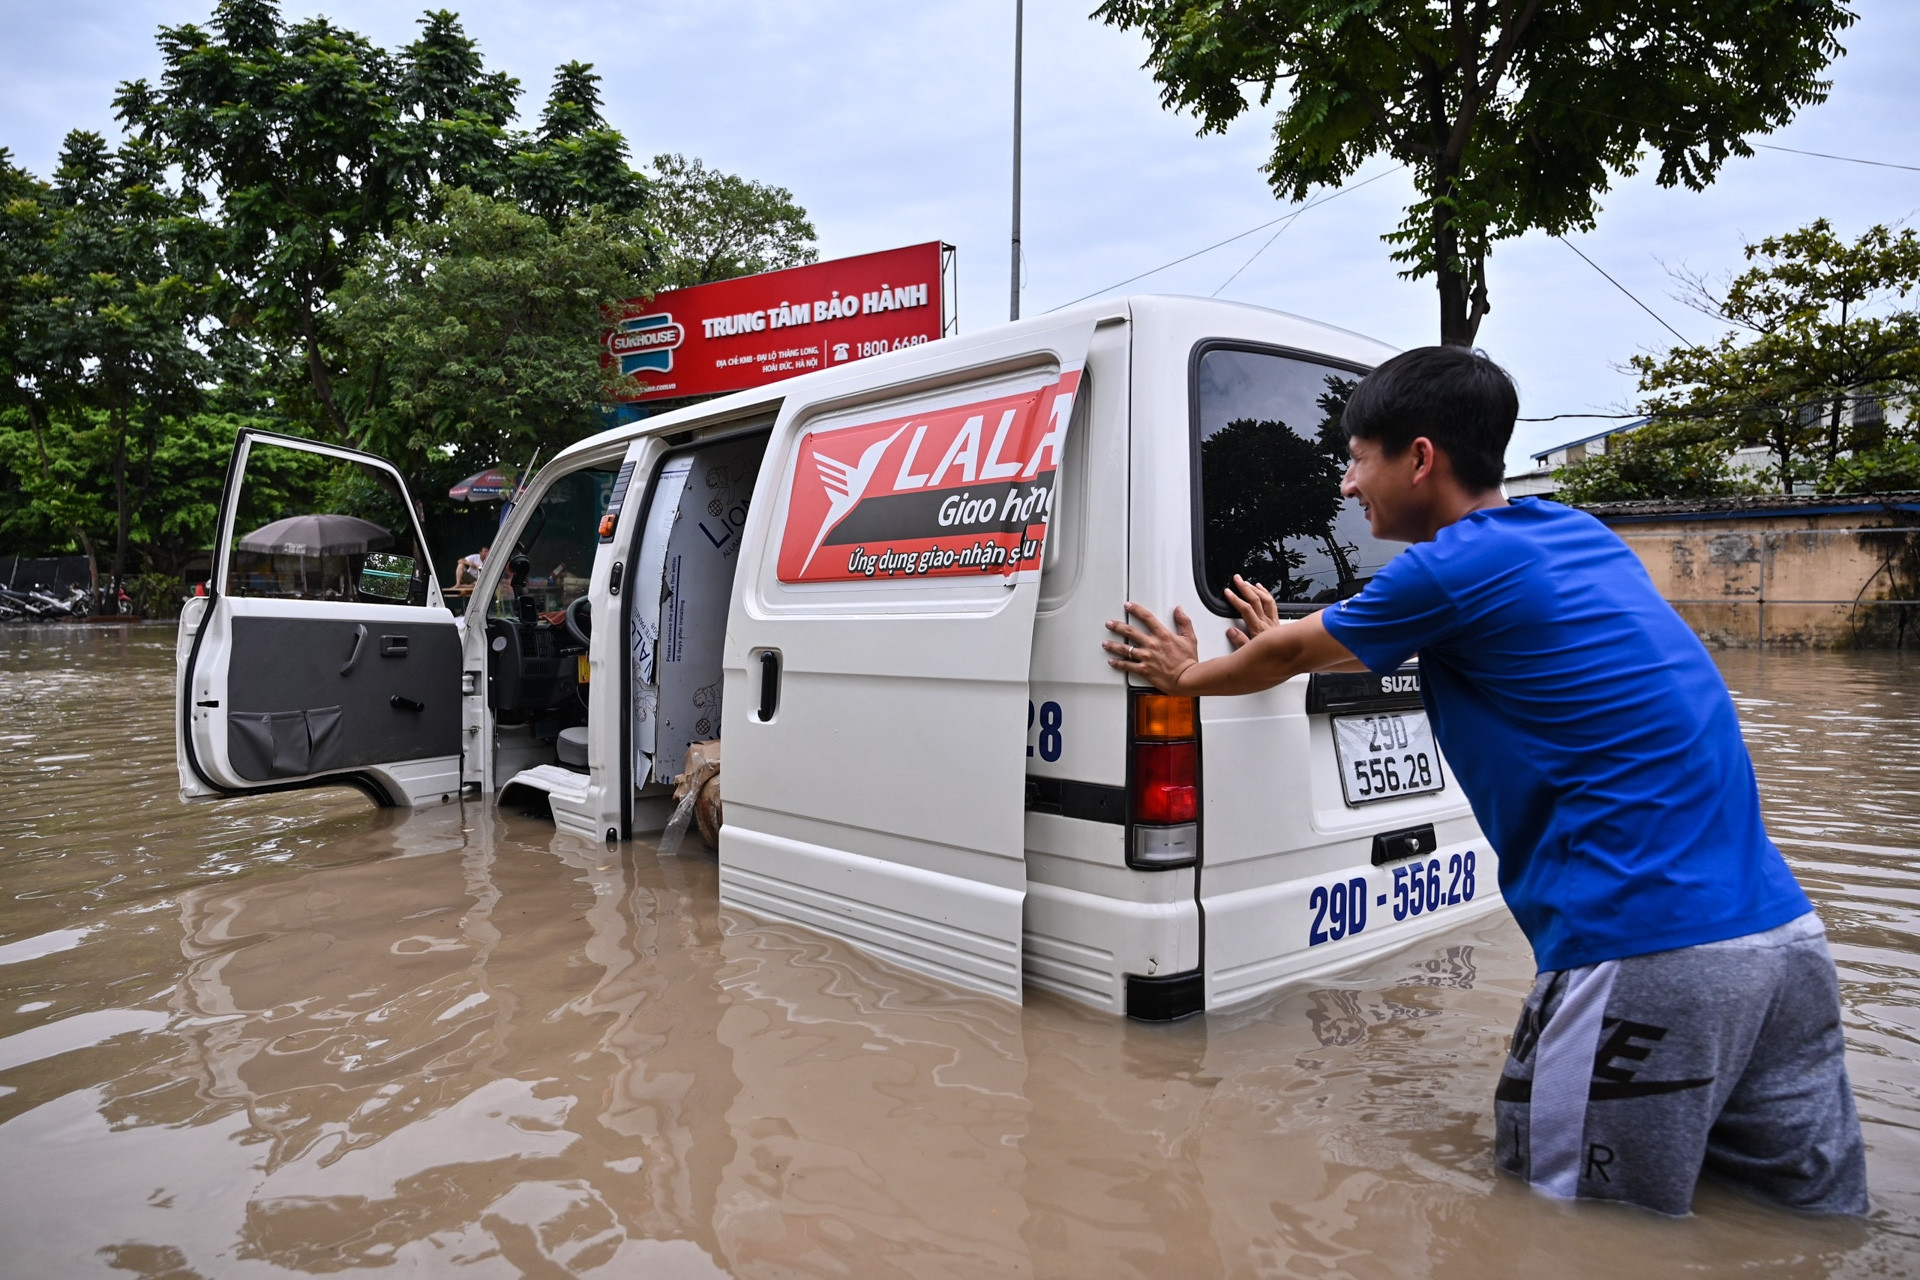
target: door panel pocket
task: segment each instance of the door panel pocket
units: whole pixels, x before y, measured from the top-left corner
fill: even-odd
[[[228,718],[228,747],[231,764],[238,775],[251,781],[301,776],[338,766],[341,707],[333,706],[300,711],[274,712],[230,712]]]

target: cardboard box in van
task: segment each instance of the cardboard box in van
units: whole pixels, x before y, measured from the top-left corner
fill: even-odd
[[[1193,701],[1134,687],[1107,665],[1099,642],[1127,599],[1195,617],[1203,656],[1226,651],[1224,586],[1236,572],[1270,585],[1286,613],[1300,615],[1357,592],[1398,547],[1377,542],[1340,491],[1345,397],[1388,348],[1347,332],[1259,308],[1197,299],[1146,297],[1094,304],[831,368],[601,432],[542,467],[506,515],[470,598],[441,587],[401,476],[384,459],[312,441],[243,431],[228,468],[210,596],[192,603],[179,629],[177,762],[187,798],[345,784],[399,806],[469,798],[544,808],[560,828],[613,842],[661,831],[692,742],[724,743],[718,858],[724,905],[821,930],[912,969],[1017,1001],[1029,985],[1147,1020],[1221,1008],[1420,938],[1498,905],[1497,863],[1435,745],[1413,666],[1389,675],[1310,675],[1254,696]],[[248,532],[291,513],[313,515],[309,543],[264,552]]]

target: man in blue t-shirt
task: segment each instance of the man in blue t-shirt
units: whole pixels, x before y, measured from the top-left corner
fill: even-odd
[[[1191,621],[1176,608],[1173,630],[1133,603],[1105,646],[1112,665],[1173,694],[1252,693],[1311,670],[1394,670],[1417,653],[1435,736],[1500,859],[1501,892],[1534,949],[1540,974],[1523,1010],[1495,1097],[1497,1162],[1550,1194],[1625,1201],[1684,1215],[1703,1169],[1806,1212],[1863,1213],[1867,1204],[1862,1140],[1845,1069],[1836,975],[1819,920],[1763,826],[1754,775],[1728,691],[1700,642],[1658,594],[1634,553],[1592,516],[1546,500],[1507,501],[1498,487],[1519,401],[1509,377],[1482,354],[1453,346],[1414,349],[1382,364],[1356,388],[1342,418],[1351,457],[1341,491],[1364,506],[1374,535],[1411,544],[1352,598],[1299,621],[1280,623],[1271,595],[1238,579],[1228,597],[1243,617],[1227,656],[1199,662]]]

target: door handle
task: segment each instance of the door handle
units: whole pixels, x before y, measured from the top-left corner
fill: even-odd
[[[759,656],[761,671],[760,697],[757,717],[760,722],[769,722],[777,709],[779,688],[780,666],[778,652],[773,650],[762,650]]]
[[[396,709],[412,712],[421,712],[425,710],[425,703],[396,693],[389,698],[390,705]]]
[[[367,637],[367,628],[361,624],[356,624],[352,648],[346,662],[339,669],[339,675],[343,677],[347,676],[357,663],[364,643]]]
[[[399,635],[382,635],[381,653],[383,657],[406,657],[409,650],[409,637],[403,633]]]

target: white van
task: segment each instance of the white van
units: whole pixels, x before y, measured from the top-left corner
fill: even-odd
[[[1433,742],[1412,666],[1394,676],[1311,675],[1256,696],[1183,701],[1132,686],[1105,663],[1103,624],[1129,599],[1196,618],[1203,656],[1226,651],[1223,585],[1236,571],[1270,584],[1290,614],[1353,594],[1398,547],[1379,544],[1340,493],[1340,411],[1356,379],[1391,350],[1347,332],[1255,307],[1188,298],[1143,297],[1090,305],[831,368],[609,430],[569,448],[538,472],[501,528],[469,600],[437,581],[400,475],[382,459],[309,441],[245,431],[228,467],[210,597],[192,601],[179,630],[177,759],[186,798],[347,783],[398,806],[470,797],[547,807],[558,826],[611,842],[662,829],[689,742],[723,740],[720,896],[728,906],[822,930],[912,969],[1018,1001],[1027,985],[1149,1020],[1227,1006],[1460,921],[1498,903],[1497,863]]]

